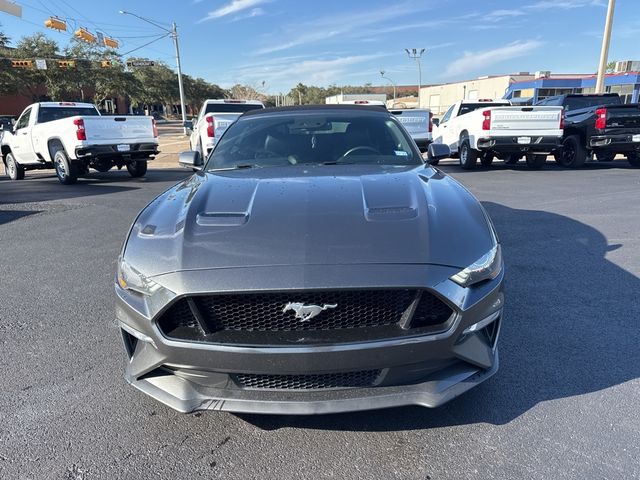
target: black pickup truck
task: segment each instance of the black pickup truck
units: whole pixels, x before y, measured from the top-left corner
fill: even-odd
[[[541,101],[535,105],[563,106],[565,115],[563,144],[561,150],[553,152],[556,162],[565,167],[576,168],[583,166],[588,157],[595,153],[596,160],[605,162],[612,161],[617,154],[624,154],[632,166],[640,167],[640,104],[623,104],[621,98],[616,94],[569,94],[549,97]]]

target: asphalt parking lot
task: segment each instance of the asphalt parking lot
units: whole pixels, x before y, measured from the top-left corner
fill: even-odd
[[[640,228],[640,173],[623,160],[578,170],[561,170],[550,162],[544,171],[529,171],[522,165],[463,172],[446,161],[441,167],[466,185],[487,207],[501,237],[507,269],[505,320],[500,342],[501,367],[497,375],[479,387],[439,409],[410,408],[317,417],[259,416],[209,412],[185,415],[174,412],[126,385],[123,379],[124,354],[114,319],[113,275],[117,256],[128,227],[139,210],[161,191],[189,174],[184,169],[150,170],[146,178],[133,180],[126,172],[93,173],[73,186],[60,186],[52,171],[29,173],[21,183],[0,178],[0,236],[1,254],[0,363],[3,373],[0,401],[0,479],[286,478],[477,479],[624,479],[640,478]]]

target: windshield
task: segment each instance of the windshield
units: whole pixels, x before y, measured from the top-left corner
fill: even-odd
[[[386,115],[364,114],[357,112],[293,112],[289,113],[245,117],[228,128],[210,157],[207,169],[233,168],[240,166],[259,167],[304,164],[343,164],[417,165],[422,163],[422,159],[409,138],[394,118]]]
[[[99,112],[93,107],[41,107],[38,113],[38,123],[44,123],[74,116],[99,116]]]
[[[213,113],[243,113],[252,110],[265,108],[261,105],[257,104],[235,103],[210,103],[206,105],[204,114]]]
[[[565,101],[565,108],[568,110],[573,110],[591,107],[604,105],[621,104],[622,102],[620,96],[585,96],[583,97],[567,97]]]

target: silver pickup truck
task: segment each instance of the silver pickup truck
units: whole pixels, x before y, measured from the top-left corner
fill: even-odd
[[[432,141],[432,114],[429,109],[394,109],[389,111],[396,116],[414,140],[421,152],[427,151],[428,146]]]

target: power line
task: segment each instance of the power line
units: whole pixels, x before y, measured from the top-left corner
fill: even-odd
[[[170,36],[170,32],[169,34],[163,34],[159,37],[147,43],[133,49],[127,52],[120,54],[123,57],[133,52],[141,49],[149,45],[169,36]]]

